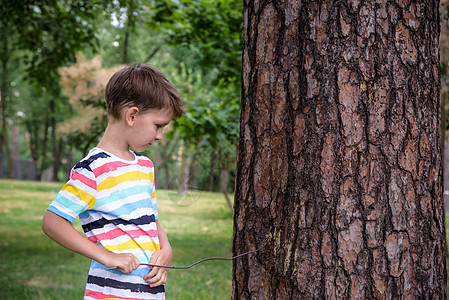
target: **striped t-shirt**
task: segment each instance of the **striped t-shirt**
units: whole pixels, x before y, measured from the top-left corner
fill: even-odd
[[[132,253],[143,263],[149,263],[153,253],[160,249],[156,223],[158,218],[154,179],[154,171],[152,161],[143,155],[133,152],[135,159],[131,161],[124,160],[98,148],[94,149],[72,169],[69,181],[63,187],[51,204],[48,209],[71,222],[78,216],[87,238],[91,241],[98,244],[109,251],[117,253]],[[126,274],[117,269],[107,270],[105,266],[93,261],[90,268],[85,293],[85,299],[165,299],[164,285],[152,289],[142,278],[151,270],[147,267],[142,265],[132,273]]]

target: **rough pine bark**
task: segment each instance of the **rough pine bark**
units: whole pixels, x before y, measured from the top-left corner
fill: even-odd
[[[442,165],[440,139],[439,58],[438,46],[439,28],[438,1],[395,1],[389,0],[359,1],[256,1],[244,0],[243,77],[241,122],[236,185],[233,252],[237,254],[262,248],[258,253],[237,259],[233,266],[233,299],[446,299],[445,234],[442,189]]]

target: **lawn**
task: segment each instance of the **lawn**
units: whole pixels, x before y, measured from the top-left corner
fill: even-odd
[[[0,180],[0,299],[82,299],[85,283],[90,261],[59,246],[44,235],[40,226],[42,217],[48,205],[61,187],[62,183],[49,183],[21,181]],[[232,242],[232,215],[221,194],[203,192],[191,194],[181,197],[174,192],[159,190],[158,195],[158,202],[160,221],[170,240],[174,254],[172,265],[179,266],[189,265],[202,258],[220,256],[230,258]],[[171,270],[166,287],[166,299],[229,299],[231,295],[231,277],[232,263],[228,261],[208,261],[186,270]],[[73,225],[81,231],[78,219]]]

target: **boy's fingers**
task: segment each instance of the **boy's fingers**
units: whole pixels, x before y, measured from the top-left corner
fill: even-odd
[[[146,278],[147,283],[151,284],[156,282],[160,279],[157,277],[155,276],[157,275],[152,275],[154,276],[148,276],[147,280]]]
[[[154,277],[153,277],[148,280],[147,279],[147,283],[149,283],[151,287],[156,287],[165,284],[167,280],[167,278],[166,274],[159,274]]]
[[[157,264],[160,254],[159,255],[158,251],[156,251],[151,258],[150,262],[148,263],[153,264]]]
[[[159,281],[155,283],[151,283],[150,286],[151,287],[157,287],[166,283],[162,280]]]
[[[148,274],[144,276],[144,280],[152,287],[156,287],[165,284],[167,280],[167,273],[168,273],[167,269],[162,268],[158,267],[152,267],[152,269]],[[155,252],[149,263],[152,264],[159,265],[157,264],[166,265],[162,262],[159,261],[162,256],[160,252]]]
[[[148,279],[154,277],[159,271],[162,268],[158,267],[152,267],[152,270],[145,276],[147,280]],[[159,257],[160,256],[158,252],[155,252],[152,257],[149,263],[152,264],[158,265]]]
[[[149,280],[155,276],[158,272],[160,268],[158,267],[152,267],[152,270],[146,275],[144,277],[145,280]]]
[[[119,265],[115,267],[109,268],[107,269],[111,269],[118,268],[124,273],[130,273],[137,269],[139,267],[140,263],[140,262],[133,254],[129,254],[125,261],[123,261],[123,265]],[[125,257],[127,256],[122,256]]]
[[[134,257],[134,266],[133,270],[136,270],[140,265],[140,261],[137,259],[138,258],[133,255]]]

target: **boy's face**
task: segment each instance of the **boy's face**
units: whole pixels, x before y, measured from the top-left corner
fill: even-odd
[[[129,146],[136,152],[141,152],[150,146],[156,141],[162,139],[163,131],[162,133],[164,127],[169,124],[172,119],[172,112],[167,109],[158,110],[160,109],[152,109],[147,111],[139,113],[135,115],[133,124],[131,127],[130,135],[127,137]]]

